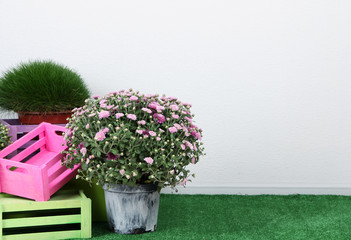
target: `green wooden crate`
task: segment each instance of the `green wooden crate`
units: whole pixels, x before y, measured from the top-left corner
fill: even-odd
[[[49,201],[42,202],[38,202],[6,194],[0,194],[0,237],[4,240],[19,240],[17,239],[28,240],[69,239],[80,238],[91,238],[91,200],[84,195],[83,191],[60,190],[52,196]]]

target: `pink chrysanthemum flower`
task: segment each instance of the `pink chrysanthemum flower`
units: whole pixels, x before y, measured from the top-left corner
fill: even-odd
[[[170,133],[174,133],[177,132],[177,128],[175,127],[171,127],[168,129]]]
[[[152,112],[150,109],[146,108],[142,108],[142,111],[149,113],[153,113]]]
[[[101,141],[105,139],[106,138],[105,133],[103,130],[99,130],[101,131],[97,132],[94,139],[97,141]]]
[[[184,186],[185,186],[187,181],[189,180],[186,178],[181,182],[181,184],[179,185]]]
[[[157,106],[156,108],[157,112],[161,113],[165,108],[166,107],[161,106]]]
[[[99,113],[99,117],[100,119],[109,117],[110,116],[110,112],[108,111],[102,111]]]
[[[148,106],[148,107],[156,110],[159,105],[158,103],[154,102],[152,104],[151,102]]]
[[[148,164],[152,164],[154,160],[150,157],[146,157],[145,159],[144,157],[144,161],[148,163]]]
[[[143,125],[147,124],[146,123],[145,120],[140,120],[142,121],[138,121],[138,124]]]
[[[124,116],[124,114],[122,113],[116,113],[116,119],[120,119],[119,118]]]
[[[127,117],[128,118],[132,120],[136,120],[137,118],[135,114],[128,114]]]
[[[155,113],[154,115],[153,113],[153,118],[157,120],[157,123],[164,123],[166,119],[164,115]]]
[[[137,97],[133,95],[134,96],[132,96],[128,99],[131,101],[137,101],[138,99],[138,97]]]
[[[173,111],[178,111],[179,109],[178,105],[172,104],[171,106],[170,104],[170,109]]]
[[[190,123],[192,123],[192,119],[188,117],[184,117],[184,119],[188,121]]]
[[[87,149],[84,147],[80,149],[80,151],[84,157],[86,155]]]
[[[192,150],[193,150],[193,146],[189,141],[185,141],[186,146],[190,148]]]

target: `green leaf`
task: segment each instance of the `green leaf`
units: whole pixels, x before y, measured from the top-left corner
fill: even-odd
[[[111,152],[112,154],[117,155],[118,153],[117,149],[113,148],[112,147]]]
[[[85,171],[88,169],[87,164],[83,163],[81,165],[82,170]]]

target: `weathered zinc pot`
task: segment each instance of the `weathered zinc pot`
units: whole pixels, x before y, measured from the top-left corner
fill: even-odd
[[[105,191],[105,197],[107,217],[110,230],[117,233],[124,234],[139,234],[156,230],[160,195],[157,185],[152,184],[138,185],[136,187],[132,187],[125,185],[113,185],[109,187],[105,184],[103,187]]]

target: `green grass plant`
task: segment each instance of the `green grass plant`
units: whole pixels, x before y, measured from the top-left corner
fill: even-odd
[[[80,75],[67,67],[51,61],[41,61],[37,60],[26,63],[22,63],[12,69],[8,70],[0,79],[0,108],[3,110],[19,112],[57,112],[71,110],[84,104],[84,100],[90,97],[90,93],[86,85]]]
[[[161,194],[158,225],[157,231],[140,235],[120,235],[109,232],[106,223],[94,223],[93,228],[93,240],[127,240],[131,239],[146,240],[211,240],[216,239],[235,240],[351,240],[351,197],[346,196],[314,195],[295,195],[283,196],[271,195],[249,196],[225,195],[167,195]]]

